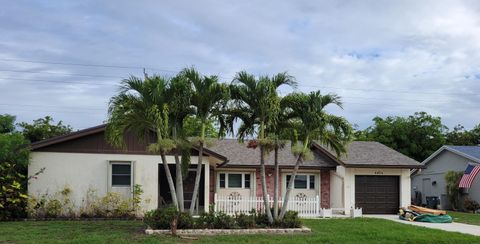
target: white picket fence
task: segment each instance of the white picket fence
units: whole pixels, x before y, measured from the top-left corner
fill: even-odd
[[[214,204],[215,211],[223,212],[229,215],[233,215],[242,213],[247,214],[253,209],[257,212],[265,212],[263,197],[237,197],[226,195],[219,195],[215,194]],[[298,198],[294,197],[289,200],[287,209],[298,212],[300,217],[318,217],[320,214],[320,202],[319,195],[315,197],[310,197]],[[273,197],[268,196],[270,208],[272,208],[274,204]],[[280,209],[283,204],[283,198],[279,198],[278,204]]]

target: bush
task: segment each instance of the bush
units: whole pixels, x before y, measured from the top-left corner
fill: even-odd
[[[239,228],[244,228],[248,229],[249,228],[254,228],[256,225],[255,216],[256,215],[252,214],[249,215],[241,213],[243,214],[236,215],[235,218],[237,224]]]
[[[480,209],[480,204],[474,200],[468,197],[467,196],[464,200],[464,206],[466,210],[474,212],[478,209]]]
[[[302,226],[302,223],[299,217],[298,216],[298,212],[292,211],[287,211],[285,215],[283,220],[276,223],[277,226],[283,228],[298,228]]]
[[[188,213],[184,212],[180,213],[176,210],[175,206],[169,206],[165,208],[152,210],[145,213],[144,218],[144,223],[149,227],[153,229],[169,229],[172,227],[171,225],[174,219],[177,218],[177,224],[176,228],[181,229],[192,229],[195,225],[195,221],[193,217]]]

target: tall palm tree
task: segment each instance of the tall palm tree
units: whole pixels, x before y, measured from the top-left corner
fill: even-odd
[[[166,154],[175,148],[175,144],[170,135],[169,128],[169,114],[167,90],[169,85],[170,80],[159,76],[147,77],[143,80],[133,76],[122,81],[119,93],[110,99],[108,113],[108,118],[106,134],[108,140],[114,147],[125,148],[124,136],[127,132],[136,134],[138,138],[149,138],[153,130],[156,137],[156,142],[148,145],[148,151],[159,154],[163,163],[173,203],[178,211],[179,207],[175,186],[168,166]]]
[[[265,157],[274,147],[273,142],[267,136],[267,130],[274,122],[280,110],[280,99],[277,92],[278,88],[283,85],[294,85],[294,79],[286,73],[280,73],[271,78],[267,76],[262,76],[257,79],[252,75],[243,71],[237,73],[230,88],[231,94],[235,107],[230,112],[232,116],[242,122],[238,130],[238,136],[240,141],[250,135],[256,134],[256,141],[260,150],[260,171],[262,190],[264,201],[264,207],[270,223],[273,223],[273,218],[270,209],[266,182],[265,167]]]
[[[291,177],[287,185],[288,187],[284,198],[284,202],[280,214],[279,219],[283,219],[286,212],[291,191],[293,187],[294,180],[298,171],[299,167],[304,160],[312,157],[310,149],[311,144],[315,140],[335,151],[338,156],[346,152],[346,146],[350,139],[352,130],[350,125],[347,120],[342,117],[333,115],[325,111],[325,108],[330,105],[335,105],[342,108],[342,103],[339,96],[333,94],[321,95],[320,91],[316,91],[308,94],[300,93],[293,93],[288,95],[282,99],[282,106],[286,109],[288,116],[292,122],[297,122],[295,129],[301,139],[301,145],[295,145],[292,149],[297,158]]]
[[[190,209],[190,214],[193,215],[198,197],[202,167],[203,155],[206,137],[206,126],[211,119],[215,119],[220,120],[229,95],[228,88],[225,84],[218,83],[218,76],[202,76],[193,68],[187,68],[180,73],[193,85],[193,91],[191,103],[194,109],[194,114],[201,123],[200,137],[193,143],[198,147],[199,153],[194,187]]]
[[[184,210],[183,169],[188,168],[189,160],[185,161],[184,156],[180,161],[180,151],[189,151],[190,149],[183,132],[183,127],[186,117],[190,115],[194,110],[190,107],[193,92],[190,83],[183,75],[179,74],[170,80],[169,86],[167,90],[170,122],[170,126],[172,137],[176,144],[176,149],[173,151],[174,155],[176,170],[176,192],[179,206],[179,210],[183,212]]]

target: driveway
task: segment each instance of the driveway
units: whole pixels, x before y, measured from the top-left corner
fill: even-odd
[[[385,219],[401,223],[430,228],[453,232],[458,232],[471,235],[480,236],[480,226],[460,223],[433,223],[415,222],[407,221],[399,219],[398,215],[362,215],[365,217]]]

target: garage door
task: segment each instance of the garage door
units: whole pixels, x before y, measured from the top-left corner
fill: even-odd
[[[399,176],[367,176],[357,175],[355,178],[355,204],[357,208],[362,208],[364,214],[393,214],[398,212],[399,204]]]

